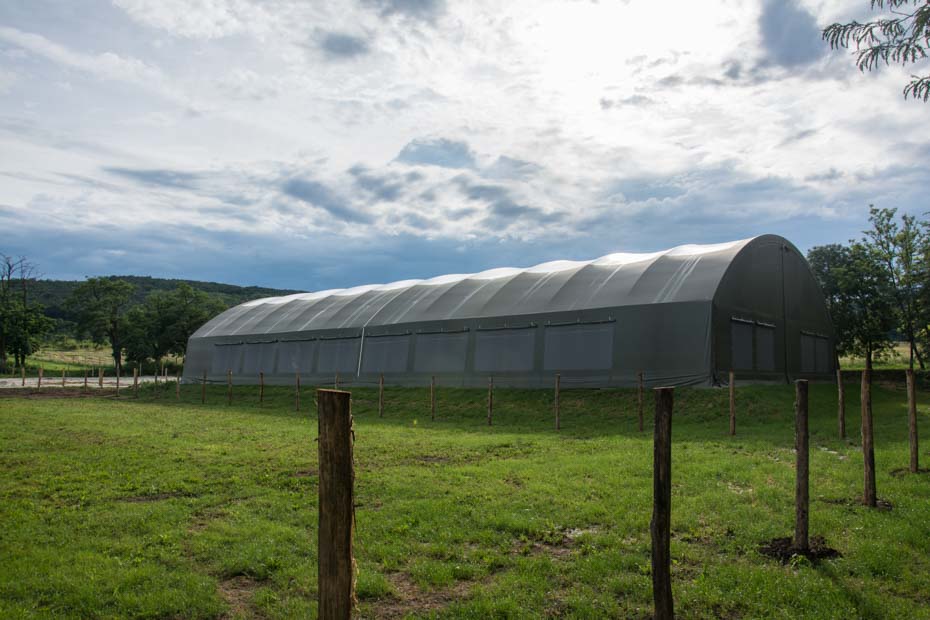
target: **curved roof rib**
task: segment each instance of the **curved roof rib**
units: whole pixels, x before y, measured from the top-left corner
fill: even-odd
[[[369,285],[254,300],[228,310],[203,326],[194,337],[268,334],[315,330],[348,329],[419,322],[537,314],[655,303],[671,303],[712,299],[723,275],[737,254],[756,238],[710,245],[685,245],[654,253],[614,253],[589,261],[554,261],[523,269],[507,268],[493,269],[474,274],[455,274],[423,280],[410,280],[380,285]]]

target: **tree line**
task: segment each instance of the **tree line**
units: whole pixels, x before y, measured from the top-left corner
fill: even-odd
[[[196,289],[186,282],[178,282],[172,290],[152,290],[140,300],[136,283],[117,277],[93,277],[77,284],[63,301],[63,305],[75,319],[74,323],[57,321],[46,314],[46,308],[35,300],[37,284],[42,283],[37,266],[24,257],[15,258],[0,253],[0,372],[8,372],[14,367],[25,367],[27,358],[35,354],[58,324],[64,324],[78,340],[88,338],[96,344],[108,346],[116,368],[126,363],[140,364],[149,361],[158,361],[169,355],[183,356],[186,352],[187,340],[201,325],[231,305],[221,297]]]
[[[930,221],[906,214],[898,214],[897,209],[879,208],[870,205],[869,218],[870,226],[858,240],[851,240],[847,245],[833,244],[814,247],[808,253],[808,261],[824,293],[836,334],[837,356],[854,355],[864,358],[866,368],[871,369],[875,359],[890,350],[898,340],[908,343],[908,367],[924,369],[930,348]]]

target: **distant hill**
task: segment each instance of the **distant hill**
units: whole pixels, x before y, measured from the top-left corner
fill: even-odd
[[[144,276],[110,276],[111,279],[122,280],[133,284],[136,288],[136,298],[139,303],[153,291],[174,289],[179,283],[186,283],[195,289],[203,291],[219,299],[228,307],[250,300],[266,297],[288,295],[301,292],[294,290],[277,289],[253,286],[245,287],[213,282],[155,278]],[[42,304],[45,308],[45,314],[52,318],[67,321],[75,321],[73,313],[65,306],[65,302],[80,281],[55,280],[38,280],[30,282],[30,295],[33,300]]]

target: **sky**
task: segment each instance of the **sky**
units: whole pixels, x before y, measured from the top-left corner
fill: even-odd
[[[0,4],[0,253],[28,256],[48,278],[74,279],[107,274],[133,274],[279,287],[310,291],[568,259],[589,259],[613,252],[655,251],[689,243],[716,243],[768,233],[782,234],[802,249],[861,236],[870,204],[922,215],[930,173],[929,104],[903,99],[902,90],[916,66],[859,73],[850,51],[830,51],[819,32],[828,23],[870,18],[867,0],[706,0],[701,2],[485,0],[3,0]]]

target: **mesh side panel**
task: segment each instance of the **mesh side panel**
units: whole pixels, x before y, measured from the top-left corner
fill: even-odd
[[[228,363],[231,346],[220,346],[214,345],[213,347],[210,370],[210,375],[216,375],[225,374],[229,368]]]
[[[821,373],[826,373],[830,372],[829,339],[819,337],[815,339],[815,364],[816,372]]]
[[[414,372],[427,373],[461,372],[465,370],[468,339],[468,333],[456,333],[454,334],[420,334],[416,336],[414,360]]]
[[[277,349],[277,343],[252,343],[244,345],[244,353],[242,373],[248,375],[258,375],[259,371],[268,374],[274,372],[275,356]]]
[[[802,333],[800,337],[801,359],[801,373],[811,373],[816,371],[816,346],[814,337]]]
[[[294,342],[282,342],[278,343],[278,347],[277,374],[292,373],[300,372],[305,373],[313,372],[313,363],[318,343],[317,341]]]
[[[319,349],[318,372],[322,373],[333,372],[355,372],[357,368],[359,351],[360,337],[351,339],[325,340],[319,342]]]
[[[364,372],[404,372],[407,368],[409,346],[409,336],[386,336],[375,338],[366,338],[364,343],[363,352],[362,368]]]
[[[536,329],[522,329],[520,330],[506,330],[483,332],[478,332],[476,336],[475,365],[475,370],[479,372],[518,371],[530,371],[533,367]]]
[[[731,357],[733,370],[751,370],[753,367],[753,325],[746,323],[735,321],[731,321]]]
[[[773,371],[776,369],[775,356],[775,328],[758,325],[755,327],[756,349],[756,369],[760,371]]]
[[[577,325],[549,327],[545,328],[544,369],[549,370],[588,370],[611,369],[613,360],[613,344],[614,324],[601,324],[599,325]]]

